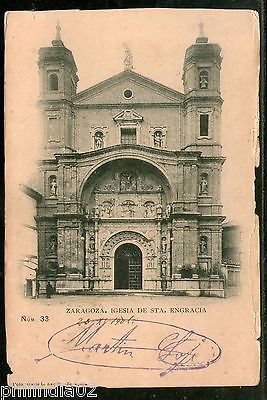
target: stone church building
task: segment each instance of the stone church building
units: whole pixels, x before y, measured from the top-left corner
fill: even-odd
[[[39,49],[40,94],[39,103],[43,126],[43,158],[39,164],[39,175],[42,183],[41,196],[37,204],[38,258],[38,269],[37,278],[42,289],[49,280],[57,293],[153,291],[198,295],[224,295],[224,282],[222,270],[222,208],[220,194],[222,165],[223,161],[220,134],[222,100],[220,90],[221,49],[218,44],[210,44],[202,29],[195,43],[186,50],[183,71],[184,94],[134,72],[131,51],[126,49],[123,71],[77,94],[77,67],[71,51],[64,46],[58,25],[56,37],[51,46]]]

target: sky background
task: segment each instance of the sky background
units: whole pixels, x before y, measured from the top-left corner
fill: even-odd
[[[222,136],[223,154],[227,159],[223,167],[222,184],[222,202],[224,206],[223,212],[227,219],[240,223],[246,219],[249,212],[253,212],[253,188],[257,124],[257,112],[259,48],[258,21],[257,15],[254,11],[222,10],[131,9],[130,10],[40,12],[13,12],[6,15],[6,91],[5,110],[6,128],[6,173],[13,185],[27,181],[34,168],[34,162],[39,158],[40,136],[40,125],[36,104],[39,92],[39,82],[37,61],[39,48],[50,46],[55,36],[55,27],[58,20],[61,26],[61,35],[65,46],[71,50],[77,64],[79,77],[78,92],[87,88],[124,70],[123,64],[125,44],[130,47],[133,57],[134,71],[177,90],[183,92],[182,77],[184,55],[187,47],[194,43],[199,31],[199,23],[203,21],[205,33],[211,43],[218,43],[222,49],[221,92],[224,100],[222,116]]]

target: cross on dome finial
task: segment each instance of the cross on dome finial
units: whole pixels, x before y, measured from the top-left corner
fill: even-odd
[[[56,35],[54,40],[52,40],[52,43],[53,47],[61,47],[63,46],[64,48],[64,45],[61,38],[61,28],[59,23],[57,20],[56,29]]]
[[[204,24],[205,23],[201,22],[199,24],[199,37],[205,37],[204,30]]]
[[[208,39],[205,35],[204,30],[204,24],[205,23],[201,22],[199,24],[199,35],[197,39],[196,38],[196,43],[199,44],[204,44],[208,43]]]
[[[127,70],[132,70],[133,68],[133,57],[130,49],[126,44],[125,47],[125,53],[124,64],[124,68],[125,72]]]
[[[56,41],[60,41],[62,40],[61,37],[61,33],[60,35],[61,29],[59,22],[57,20],[56,29],[56,35],[55,39]]]

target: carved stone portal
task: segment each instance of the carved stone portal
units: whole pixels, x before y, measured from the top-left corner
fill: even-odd
[[[120,232],[115,234],[110,238],[108,239],[104,245],[101,253],[101,257],[110,257],[115,246],[119,244],[121,242],[129,240],[129,242],[134,241],[138,243],[145,249],[146,255],[148,257],[155,257],[155,253],[154,246],[152,241],[147,239],[146,237],[139,233],[130,231],[123,231],[125,232]]]

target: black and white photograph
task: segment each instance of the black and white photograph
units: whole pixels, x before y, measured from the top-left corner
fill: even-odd
[[[249,10],[159,9],[137,9],[132,10],[23,12],[11,12],[6,14],[6,107],[5,111],[6,173],[6,305],[9,361],[13,369],[9,384],[36,385],[41,381],[49,385],[71,384],[116,387],[256,385],[259,378],[259,230],[254,208],[254,169],[259,160],[258,135],[259,22],[257,13]],[[18,359],[15,349],[23,343],[16,338],[18,330],[25,341],[25,357]],[[25,373],[24,362],[32,367]],[[136,370],[144,375],[141,383]]]

